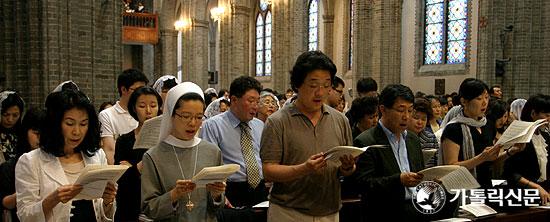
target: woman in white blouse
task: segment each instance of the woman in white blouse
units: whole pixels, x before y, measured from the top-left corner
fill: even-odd
[[[99,122],[94,108],[86,95],[79,91],[71,90],[51,93],[46,100],[47,115],[45,127],[40,142],[41,148],[22,155],[16,166],[16,187],[18,216],[21,221],[111,221],[115,211],[113,202],[116,194],[116,186],[110,182],[106,187],[103,194],[103,198],[92,200],[73,200],[74,197],[82,191],[82,186],[74,183],[84,168],[90,164],[107,165],[105,154],[99,147]]]

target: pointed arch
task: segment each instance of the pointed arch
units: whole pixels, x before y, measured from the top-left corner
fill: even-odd
[[[308,27],[307,25],[308,33],[308,49],[309,51],[318,50],[319,44],[319,1],[317,0],[310,0],[308,6]]]
[[[271,7],[268,5],[263,5],[258,2],[258,8],[256,16],[255,25],[256,23],[255,42],[256,62],[255,64],[256,76],[270,76],[272,72],[271,69],[271,63],[272,59],[271,55],[272,43],[272,18]]]

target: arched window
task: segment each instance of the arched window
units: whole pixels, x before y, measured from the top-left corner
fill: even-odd
[[[271,76],[271,56],[272,24],[272,16],[269,5],[265,3],[259,3],[259,11],[256,17],[256,76]]]
[[[424,64],[428,65],[433,64],[457,64],[466,62],[466,42],[468,30],[467,24],[468,16],[467,10],[468,0],[425,0],[425,25],[424,48]]]
[[[355,16],[355,12],[354,14],[355,6],[355,0],[350,0],[350,17],[349,34],[348,57],[349,61],[348,64],[348,68],[351,70],[353,63],[353,35]]]
[[[309,1],[308,12],[308,50],[310,51],[314,50],[318,50],[318,28],[319,26],[318,21],[319,11],[318,0],[311,0]]]

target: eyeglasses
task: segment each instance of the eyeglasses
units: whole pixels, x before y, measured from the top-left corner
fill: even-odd
[[[203,118],[205,118],[205,115],[203,114],[197,114],[193,116],[193,114],[186,112],[182,112],[184,113],[179,114],[176,112],[174,112],[175,115],[179,117],[182,121],[186,123],[190,122],[194,119],[198,122],[202,122]]]
[[[278,106],[277,105],[275,101],[271,100],[270,100],[264,99],[266,100],[262,100],[260,101],[262,106],[270,106],[270,105],[274,107]]]

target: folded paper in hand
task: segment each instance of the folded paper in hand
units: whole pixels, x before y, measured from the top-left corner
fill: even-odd
[[[73,200],[78,200],[82,199],[87,200],[91,200],[101,198],[104,192],[106,186],[109,181],[115,183],[124,173],[129,167],[125,165],[87,165],[82,171],[80,175],[77,179],[74,184],[78,184],[83,186],[82,190]]]
[[[510,148],[513,145],[517,143],[529,143],[531,140],[533,135],[537,128],[547,123],[546,119],[540,119],[534,122],[529,122],[514,120],[502,135],[496,143],[503,145],[503,148],[506,149]]]
[[[135,142],[133,146],[133,149],[149,149],[157,145],[159,141],[159,137],[162,118],[162,116],[159,116],[155,117],[145,121]]]
[[[459,208],[469,213],[477,218],[481,217],[485,217],[499,213],[492,208],[484,204],[480,203],[476,203],[474,204],[469,204],[461,206]]]
[[[352,155],[353,157],[357,157],[368,149],[371,148],[386,148],[389,146],[387,145],[372,145],[361,148],[352,146],[337,146],[332,148],[325,152],[325,160],[340,163],[339,158],[345,155]]]
[[[203,187],[207,184],[217,182],[224,182],[228,177],[236,172],[240,169],[240,166],[236,164],[228,164],[219,166],[211,167],[206,167],[204,168],[192,178],[192,180],[197,186],[198,187]]]
[[[470,189],[479,188],[480,186],[476,179],[472,175],[465,167],[457,165],[444,165],[442,166],[437,166],[425,169],[418,172],[418,173],[423,175],[423,181],[441,181],[447,192],[452,193],[451,190],[464,189]]]

